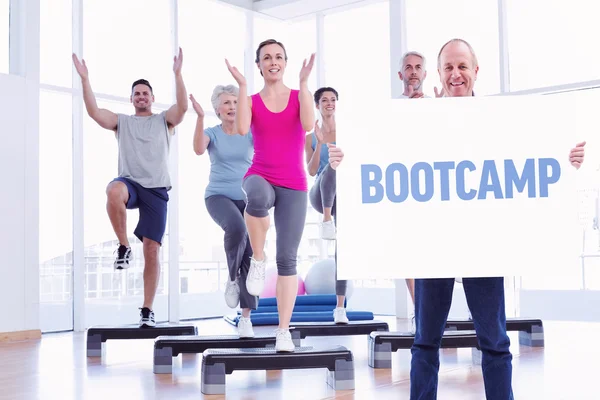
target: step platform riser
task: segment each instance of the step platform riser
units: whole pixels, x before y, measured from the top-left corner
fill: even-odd
[[[226,391],[226,376],[238,370],[260,370],[326,368],[326,383],[335,390],[353,390],[355,385],[355,376],[352,352],[341,345],[334,348],[316,349],[311,347],[301,348],[296,348],[294,352],[288,353],[279,353],[272,349],[211,349],[204,352],[201,375],[202,375],[201,389],[202,393],[208,395],[217,394],[224,395]]]

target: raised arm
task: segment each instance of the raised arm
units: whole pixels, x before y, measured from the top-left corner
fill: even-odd
[[[183,58],[182,49],[179,47],[179,55],[174,57],[174,63],[173,70],[175,75],[176,89],[176,103],[169,108],[166,113],[166,120],[170,127],[174,127],[181,123],[188,109],[188,102],[186,89],[183,80],[181,72]]]
[[[197,114],[197,120],[193,140],[193,144],[194,152],[198,155],[202,155],[206,150],[210,142],[210,137],[204,133],[204,111],[200,105],[190,93],[190,99],[192,103],[193,107]]]
[[[96,102],[95,96],[92,90],[89,80],[89,75],[87,67],[83,59],[80,61],[77,56],[73,53],[72,57],[74,65],[81,79],[83,92],[83,97],[87,112],[89,116],[103,128],[116,132],[118,124],[118,115],[106,109],[99,108]]]
[[[323,140],[322,134],[318,125],[318,120],[314,125],[315,133],[317,140],[317,144],[314,151],[312,148],[312,139],[311,134],[306,135],[305,150],[307,162],[308,171],[311,176],[315,176],[318,170],[320,162],[320,158]]]
[[[252,119],[252,113],[251,108],[252,106],[251,99],[248,95],[247,90],[247,83],[245,78],[236,67],[230,65],[227,59],[225,61],[228,69],[238,84],[239,90],[237,106],[236,110],[235,123],[237,132],[241,135],[246,135],[250,130]]]
[[[313,52],[308,63],[308,65],[304,59],[300,75],[299,101],[300,105],[300,117],[303,129],[307,132],[310,131],[315,123],[312,94],[308,88],[308,79],[314,64],[315,55]]]

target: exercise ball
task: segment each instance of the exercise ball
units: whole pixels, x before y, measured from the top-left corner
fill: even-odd
[[[304,295],[306,294],[305,285],[304,281],[300,275],[298,275],[298,288],[297,295]]]
[[[304,279],[305,292],[307,295],[320,294],[336,294],[336,288],[335,271],[336,267],[334,258],[328,258],[314,263],[309,269]],[[349,299],[352,295],[353,291],[353,282],[350,280],[347,281],[346,297]]]
[[[266,268],[265,275],[265,284],[262,292],[260,295],[261,298],[267,298],[276,297],[276,290],[277,278],[278,276],[276,267]],[[306,294],[304,281],[300,275],[298,275],[298,286],[297,295],[302,295]]]

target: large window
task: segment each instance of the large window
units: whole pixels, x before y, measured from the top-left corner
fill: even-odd
[[[322,55],[317,54],[316,22],[314,16],[287,24],[286,28],[289,35],[284,43],[288,52],[288,63],[286,73],[286,82],[293,88],[299,88],[299,76],[304,60],[308,63],[310,59],[311,54],[315,53],[317,58]],[[317,89],[317,59],[315,59],[312,71],[308,81],[308,86],[312,93]]]
[[[0,0],[0,73],[9,73],[9,59],[10,25],[10,0]]]
[[[61,0],[59,7],[54,0],[40,0],[40,79],[42,83],[50,84],[58,86],[71,87],[72,79],[72,13],[71,0]]]
[[[39,144],[40,151],[39,166],[39,246],[40,268],[40,301],[41,305],[40,320],[42,331],[70,330],[73,326],[72,309],[73,234],[72,171],[72,102],[70,94],[42,91],[40,95]]]
[[[136,80],[142,78],[149,80],[152,85],[156,103],[172,104],[174,94],[173,57],[176,53],[173,44],[171,2],[159,0],[103,1],[85,0],[83,5],[84,45],[83,57],[89,69],[92,87],[95,92],[127,98],[131,95],[131,84]],[[139,312],[143,299],[143,276],[144,260],[142,243],[132,234],[138,222],[139,210],[128,210],[127,230],[134,257],[133,267],[123,271],[114,270],[113,263],[118,243],[106,211],[106,185],[117,176],[117,144],[114,133],[102,129],[85,114],[84,119],[84,215],[85,248],[86,325],[109,323],[136,323],[139,319]],[[168,320],[168,260],[169,234],[167,226],[160,253],[161,271],[154,307],[157,321]],[[98,100],[99,105],[118,113],[133,114],[132,104],[107,102]],[[154,107],[153,111],[157,113],[162,111]]]
[[[588,257],[573,265],[565,266],[565,273],[560,276],[546,276],[542,274],[537,277],[522,277],[522,288],[528,290],[579,290],[584,288],[600,290],[600,239],[599,230],[594,228],[594,219],[597,215],[600,184],[600,142],[592,127],[597,126],[600,121],[596,110],[598,102],[600,102],[600,88],[592,90],[582,90],[555,94],[551,96],[560,96],[575,103],[576,113],[573,124],[579,134],[575,141],[587,141],[586,148],[585,162],[577,174],[577,180],[579,196],[579,214],[582,230],[581,234],[582,250]],[[542,265],[539,271],[543,271]]]
[[[228,310],[223,299],[223,292],[228,275],[223,239],[224,234],[221,228],[213,221],[206,208],[204,197],[206,187],[209,181],[210,163],[208,151],[199,157],[194,153],[192,143],[197,117],[192,110],[178,128],[179,142],[179,188],[180,192],[179,209],[180,264],[181,318],[189,318],[222,315]],[[204,120],[204,129],[220,124],[219,118],[206,116]],[[213,110],[210,102],[201,104],[204,110]],[[201,304],[211,304],[211,307],[202,307]]]
[[[376,101],[389,99],[391,83],[389,69],[390,62],[389,1],[384,1],[326,15],[324,23],[325,79],[325,85],[336,89],[339,93],[340,98],[337,104],[338,114],[345,104],[359,104],[366,101]],[[316,257],[322,258],[324,254],[332,258],[334,254],[333,244],[327,242],[325,250],[323,244],[307,247],[312,263]],[[310,210],[306,220],[312,224],[305,231],[305,237],[309,232],[313,238],[319,238],[318,223],[322,221],[322,215]],[[393,287],[392,280],[365,281],[354,281],[355,286]],[[311,179],[308,185],[312,185]]]
[[[207,111],[212,111],[210,100],[213,88],[217,85],[236,84],[225,63],[226,58],[243,73],[244,69],[244,62],[246,27],[246,17],[244,12],[240,9],[211,0],[198,1],[194,0],[180,0],[178,5],[179,17],[179,41],[184,53],[183,75],[188,93],[192,93]]]
[[[228,273],[223,244],[223,232],[207,212],[204,200],[204,192],[208,183],[210,164],[208,152],[201,156],[195,155],[192,145],[197,116],[190,102],[190,109],[183,122],[177,129],[179,149],[179,222],[180,254],[179,264],[180,274],[180,317],[184,319],[220,315],[233,311],[226,307],[223,297],[223,292]],[[179,5],[179,39],[184,52],[184,77],[187,89],[200,103],[207,114],[204,119],[204,129],[219,124],[220,120],[215,117],[211,101],[212,91],[216,85],[236,84],[225,63],[225,59],[244,73],[246,18],[244,10],[212,0],[199,2],[193,0],[180,0]],[[202,42],[202,46],[198,46],[198,38],[211,38]],[[210,308],[202,306],[211,303]]]
[[[386,1],[325,16],[325,55],[326,85],[333,87],[340,93],[339,107],[343,107],[344,103],[371,101],[375,101],[379,98],[389,98],[390,82],[389,64],[390,54],[389,21],[389,5]]]
[[[445,2],[437,0],[406,0],[407,41],[408,49],[420,52],[426,57],[427,76],[424,82],[424,91],[427,95],[434,96],[434,87],[441,89],[440,77],[437,68],[437,57],[442,45],[452,38],[461,38],[470,43],[474,50],[479,62],[479,69],[475,92],[478,96],[500,92],[499,75],[499,55],[498,10],[497,1],[465,0],[459,0],[451,2]],[[399,68],[401,60],[397,60],[396,64]]]
[[[102,0],[85,0],[83,6],[83,24],[85,28],[83,55],[89,69],[92,86],[96,92],[129,97],[132,83],[139,78],[147,79],[153,87],[157,103],[171,103],[173,96],[173,58],[175,54],[173,47],[170,1],[158,0]],[[188,51],[195,51],[203,46],[199,45]]]
[[[40,94],[39,181],[39,242],[41,327],[44,332],[73,329],[73,313],[81,312],[73,302],[73,269],[80,268],[84,275],[85,325],[137,323],[143,296],[143,244],[132,234],[139,220],[139,210],[128,210],[127,233],[133,249],[133,266],[126,271],[115,271],[113,264],[118,243],[106,211],[106,186],[117,176],[118,150],[115,134],[101,128],[83,111],[83,131],[72,131],[73,101],[81,102],[80,93],[71,94],[73,36],[82,34],[73,30],[72,0],[63,0],[59,8],[49,0],[40,0]],[[173,62],[175,34],[171,0],[82,0],[83,54],[99,106],[117,113],[133,114],[133,106],[128,102],[132,82],[143,77],[152,83],[158,106],[171,105],[174,98]],[[263,86],[263,80],[253,62],[258,43],[271,37],[284,43],[289,57],[283,82],[297,90],[301,65],[318,47],[315,15],[288,22],[254,13],[252,50],[247,51],[247,11],[218,0],[177,0],[177,39],[184,53],[183,73],[188,93],[194,94],[206,111],[205,128],[221,122],[214,116],[210,98],[214,85],[235,83],[224,63],[225,57],[242,72],[250,59],[253,70],[246,76],[256,94]],[[168,224],[160,254],[161,274],[154,306],[158,322],[168,320],[168,296],[180,296],[180,318],[186,319],[234,313],[224,304],[223,291],[228,273],[221,229],[205,210],[204,193],[210,173],[209,155],[197,156],[191,146],[197,116],[190,106],[188,114],[177,130],[178,180],[173,182],[179,194],[178,203],[170,202],[169,211],[178,206],[179,243],[171,243]],[[506,0],[511,91],[600,79],[600,55],[593,49],[600,30],[594,20],[598,6],[588,0],[573,0],[566,9],[559,0]],[[389,1],[369,1],[342,11],[328,10],[324,19],[323,54],[315,54],[325,62],[324,83],[339,90],[341,111],[346,104],[389,99],[390,79],[398,75],[389,68],[401,60],[390,60],[390,30]],[[449,5],[435,0],[406,0],[407,49],[421,51],[427,58],[428,76],[424,84],[425,93],[433,97],[433,86],[440,86],[436,63],[440,47],[451,38],[464,38],[473,45],[480,67],[475,93],[482,95],[500,92],[499,65],[498,1],[458,0]],[[600,189],[600,146],[589,127],[598,126],[594,105],[600,101],[600,89],[554,94],[577,102],[577,126],[587,142],[585,166],[578,172],[583,251],[590,257],[566,267],[564,276],[523,277],[521,283],[524,290],[600,290],[600,230],[594,226]],[[302,276],[316,260],[334,255],[334,242],[320,240],[318,226],[323,217],[308,204],[306,223],[298,254],[298,271]],[[10,19],[10,0],[0,0],[0,73],[9,73]],[[179,292],[168,293],[169,246],[179,246]],[[83,187],[73,184],[73,138],[83,138]],[[73,265],[73,226],[83,225],[83,265]],[[272,224],[265,245],[270,268],[275,267],[276,231]],[[354,282],[355,287],[392,287],[392,280],[366,280]],[[73,221],[73,198],[83,195],[83,221]],[[564,59],[573,60],[568,73],[546,67]],[[312,93],[317,89],[317,63],[308,82]],[[65,93],[47,89],[50,85],[65,89]]]
[[[597,42],[600,35],[600,27],[596,21],[599,9],[598,3],[587,0],[572,0],[567,3],[559,0],[507,0],[510,71],[511,90],[521,90],[584,81],[600,79],[600,54],[597,50]]]
[[[143,276],[144,260],[142,243],[132,234],[139,220],[139,210],[127,210],[127,232],[133,255],[133,264],[128,270],[116,271],[113,266],[118,242],[106,211],[106,187],[117,175],[118,149],[115,134],[102,128],[84,114],[83,134],[84,148],[84,237],[86,326],[110,323],[136,323],[139,318],[138,307],[142,306],[143,292]],[[168,320],[166,295],[168,287],[168,230],[166,231],[160,254],[161,266],[161,274],[154,307],[157,321]],[[99,107],[108,109],[116,113],[133,114],[134,110],[131,104],[102,101],[98,100]],[[162,111],[155,109],[155,114]]]

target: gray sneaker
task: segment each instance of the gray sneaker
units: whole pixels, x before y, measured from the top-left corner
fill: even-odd
[[[226,303],[230,308],[235,308],[238,306],[240,297],[240,289],[238,281],[239,278],[235,278],[237,279],[233,281],[228,280],[226,286],[224,295]]]

